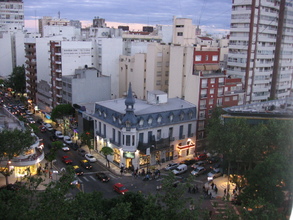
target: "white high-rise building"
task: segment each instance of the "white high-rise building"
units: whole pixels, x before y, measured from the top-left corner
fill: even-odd
[[[14,32],[16,30],[22,30],[24,26],[24,16],[23,1],[21,0],[0,0],[0,31],[10,31]]]
[[[280,99],[289,96],[292,87],[293,57],[293,2],[288,0],[233,0],[232,9],[230,37],[227,71],[228,75],[241,77],[243,81],[246,94],[245,103],[250,103],[264,101],[269,98],[274,99]]]

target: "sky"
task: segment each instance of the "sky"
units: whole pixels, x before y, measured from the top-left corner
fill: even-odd
[[[92,24],[92,20],[96,17],[104,18],[108,27],[116,27],[119,25],[128,25],[131,30],[142,30],[142,26],[154,26],[157,24],[168,25],[172,25],[173,16],[180,18],[191,18],[194,25],[200,25],[201,29],[210,34],[219,33],[224,34],[229,32],[232,0],[122,0],[49,0],[23,0],[24,4],[25,26],[29,31],[37,28],[37,19],[41,18],[44,16],[50,16],[54,18],[58,18],[58,12],[60,12],[60,18],[71,20],[81,20],[83,27],[87,27]]]

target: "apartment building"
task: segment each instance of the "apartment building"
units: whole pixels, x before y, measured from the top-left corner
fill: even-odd
[[[0,31],[11,31],[13,32],[17,30],[23,30],[24,26],[24,17],[23,0],[0,0]]]
[[[293,18],[293,3],[288,0],[254,0],[250,1],[232,0],[232,7],[230,36],[230,40],[227,69],[227,74],[242,78],[245,90],[245,102],[249,103],[265,101],[269,99],[281,99],[289,96],[292,88],[293,50],[292,46],[293,40],[293,28],[292,24]]]

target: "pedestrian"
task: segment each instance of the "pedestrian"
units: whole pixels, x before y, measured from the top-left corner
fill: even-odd
[[[192,192],[194,195],[196,192],[195,187],[193,187]]]
[[[227,191],[225,187],[224,192],[224,194],[225,196]]]
[[[211,189],[215,188],[214,187],[214,183],[212,181],[211,185]]]
[[[138,166],[135,171],[136,173],[137,175],[138,173]]]
[[[199,190],[197,184],[195,188],[197,193],[198,191],[199,193]]]
[[[120,172],[122,177],[123,172],[123,168],[121,167]]]
[[[191,193],[191,187],[189,185],[188,189],[188,192]]]
[[[212,199],[212,193],[210,191],[209,195],[209,198]]]
[[[218,189],[215,185],[214,189],[216,194],[217,194],[218,190]]]

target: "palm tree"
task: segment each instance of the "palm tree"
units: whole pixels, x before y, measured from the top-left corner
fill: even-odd
[[[114,153],[113,149],[107,146],[106,146],[102,148],[100,152],[105,156],[106,162],[106,166],[110,168],[110,164],[109,162],[108,155],[113,155]]]

